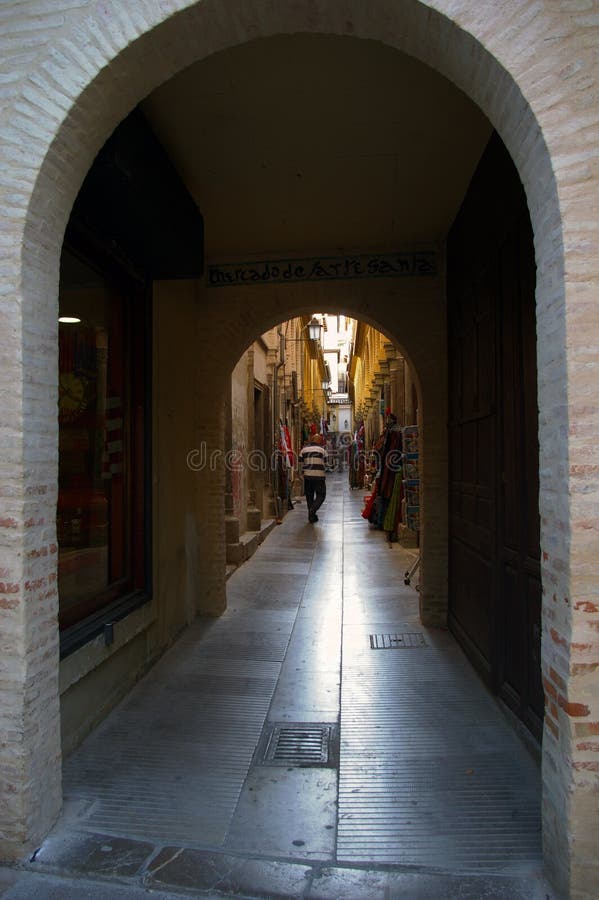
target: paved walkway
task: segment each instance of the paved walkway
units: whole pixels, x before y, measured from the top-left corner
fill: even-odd
[[[308,524],[304,503],[298,503],[258,550],[228,581],[228,611],[217,621],[197,621],[64,765],[65,813],[32,861],[4,874],[6,900],[34,897],[141,897],[147,889],[157,895],[323,898],[540,898],[553,897],[541,877],[539,766],[513,731],[448,632],[422,628],[417,617],[417,591],[402,580],[415,552],[391,545],[360,516],[363,493],[350,491],[344,474],[328,477],[328,496],[317,524]]]

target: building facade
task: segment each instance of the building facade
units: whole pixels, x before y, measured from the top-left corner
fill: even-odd
[[[268,534],[273,525],[281,522],[302,487],[298,464],[298,452],[311,430],[319,430],[328,415],[324,382],[326,366],[321,339],[323,328],[314,317],[296,317],[281,323],[260,336],[242,355],[231,375],[231,395],[226,408],[226,452],[224,456],[227,564],[233,567],[245,561]],[[197,457],[200,463],[206,456],[204,452]]]
[[[352,399],[356,409],[356,419],[364,422],[366,446],[371,446],[383,429],[387,412],[391,412],[401,425],[418,425],[418,394],[414,378],[409,364],[396,346],[374,327],[358,322],[356,329],[355,338],[349,365],[349,374]]]
[[[226,468],[219,458],[226,448],[232,372],[251,343],[286,319],[338,311],[377,327],[398,347],[414,373],[422,438],[421,607],[425,622],[444,624],[450,615],[448,573],[455,570],[457,546],[449,544],[450,512],[468,525],[463,477],[453,477],[454,498],[449,502],[448,420],[461,447],[485,447],[482,388],[486,370],[448,348],[453,340],[485,361],[484,304],[468,300],[481,277],[496,299],[496,280],[485,281],[487,270],[534,281],[536,345],[539,543],[537,602],[538,681],[543,685],[543,823],[547,871],[564,896],[592,896],[596,888],[599,706],[597,432],[597,193],[597,14],[593,0],[546,2],[405,2],[279,4],[142,0],[124,3],[26,1],[2,4],[0,100],[2,333],[0,605],[2,650],[1,853],[16,859],[48,832],[61,807],[60,754],[94,724],[197,612],[216,615],[226,604]],[[472,168],[493,129],[506,147],[525,195],[529,227],[507,254],[499,234],[483,266],[472,265],[476,234],[465,226],[447,238],[470,179],[454,182],[456,196],[449,222],[417,226],[423,191],[397,239],[398,204],[384,233],[373,224],[394,173],[372,188],[383,159],[369,146],[371,172],[359,214],[336,222],[338,231],[373,214],[371,233],[338,240],[316,216],[308,244],[302,222],[283,247],[276,234],[288,235],[281,218],[252,245],[252,226],[209,254],[207,276],[198,276],[186,257],[156,267],[150,236],[135,272],[119,261],[108,288],[70,267],[69,276],[103,312],[81,346],[58,334],[59,289],[65,232],[86,174],[117,125],[156,89],[190,66],[271,38],[273,47],[291,35],[339,39],[339,59],[357,45],[387,62],[386,52],[422,66],[421,83],[442,75],[446,102],[470,103],[485,116]],[[89,557],[97,587],[106,540],[138,600],[113,626],[99,618],[94,638],[75,639],[59,663],[59,546]],[[92,381],[110,403],[98,409],[111,433],[127,415],[127,452],[143,456],[143,483],[119,485],[119,434],[93,448],[77,424],[90,414]],[[124,306],[115,297],[114,283],[139,303],[127,334],[130,371],[126,409],[119,390],[124,374],[102,366],[112,328]],[[112,502],[150,525],[136,548],[116,531],[106,538],[106,516],[97,486],[109,482]],[[521,582],[532,565],[519,538],[503,553],[505,579]],[[222,184],[206,170],[197,184],[181,159],[175,169],[198,205]],[[481,375],[466,387],[471,409],[451,407],[447,375],[460,370]],[[287,206],[300,202],[297,185],[310,181],[316,170],[300,171],[291,160],[286,183]],[[427,120],[412,110],[413,168],[432,143],[419,137]],[[525,239],[534,249],[534,274],[512,263]],[[334,166],[342,197],[351,196],[339,154]],[[516,357],[504,342],[493,364],[512,362],[512,383]],[[481,512],[486,486],[477,474],[470,481]],[[57,521],[59,478],[70,493]],[[278,196],[281,172],[270,172],[269,195]],[[358,155],[364,134],[357,129],[348,143]],[[95,517],[83,523],[81,490]],[[509,312],[530,329],[529,309]],[[204,448],[212,466],[188,455]],[[478,423],[475,444],[467,437],[469,421]],[[59,417],[69,434],[59,448]],[[505,692],[523,691],[510,675]],[[461,316],[447,320],[448,299]],[[205,213],[205,225],[216,227],[218,216]],[[235,218],[222,203],[230,233]],[[77,256],[88,263],[98,247]],[[243,193],[230,175],[238,204]]]

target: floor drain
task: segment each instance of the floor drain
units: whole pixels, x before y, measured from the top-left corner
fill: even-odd
[[[317,725],[301,723],[285,723],[274,727],[269,737],[264,756],[263,762],[267,764],[295,766],[326,765],[329,761],[329,754],[332,725]]]
[[[372,634],[369,636],[371,649],[405,649],[426,646],[423,633],[415,632],[417,633],[389,634]]]

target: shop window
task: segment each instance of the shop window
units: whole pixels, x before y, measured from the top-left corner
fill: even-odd
[[[147,468],[145,445],[146,370],[145,359],[146,310],[143,286],[134,280],[101,273],[66,249],[62,255],[59,306],[59,490],[57,506],[59,619],[62,634],[87,628],[87,638],[102,628],[107,616],[124,609],[123,604],[141,602],[147,597],[145,472]]]

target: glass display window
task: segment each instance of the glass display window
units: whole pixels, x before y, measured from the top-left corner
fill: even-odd
[[[59,615],[61,629],[68,628],[122,598],[144,588],[144,487],[139,475],[144,469],[144,309],[138,286],[106,277],[65,249],[62,260],[59,305],[59,491],[57,508]]]

